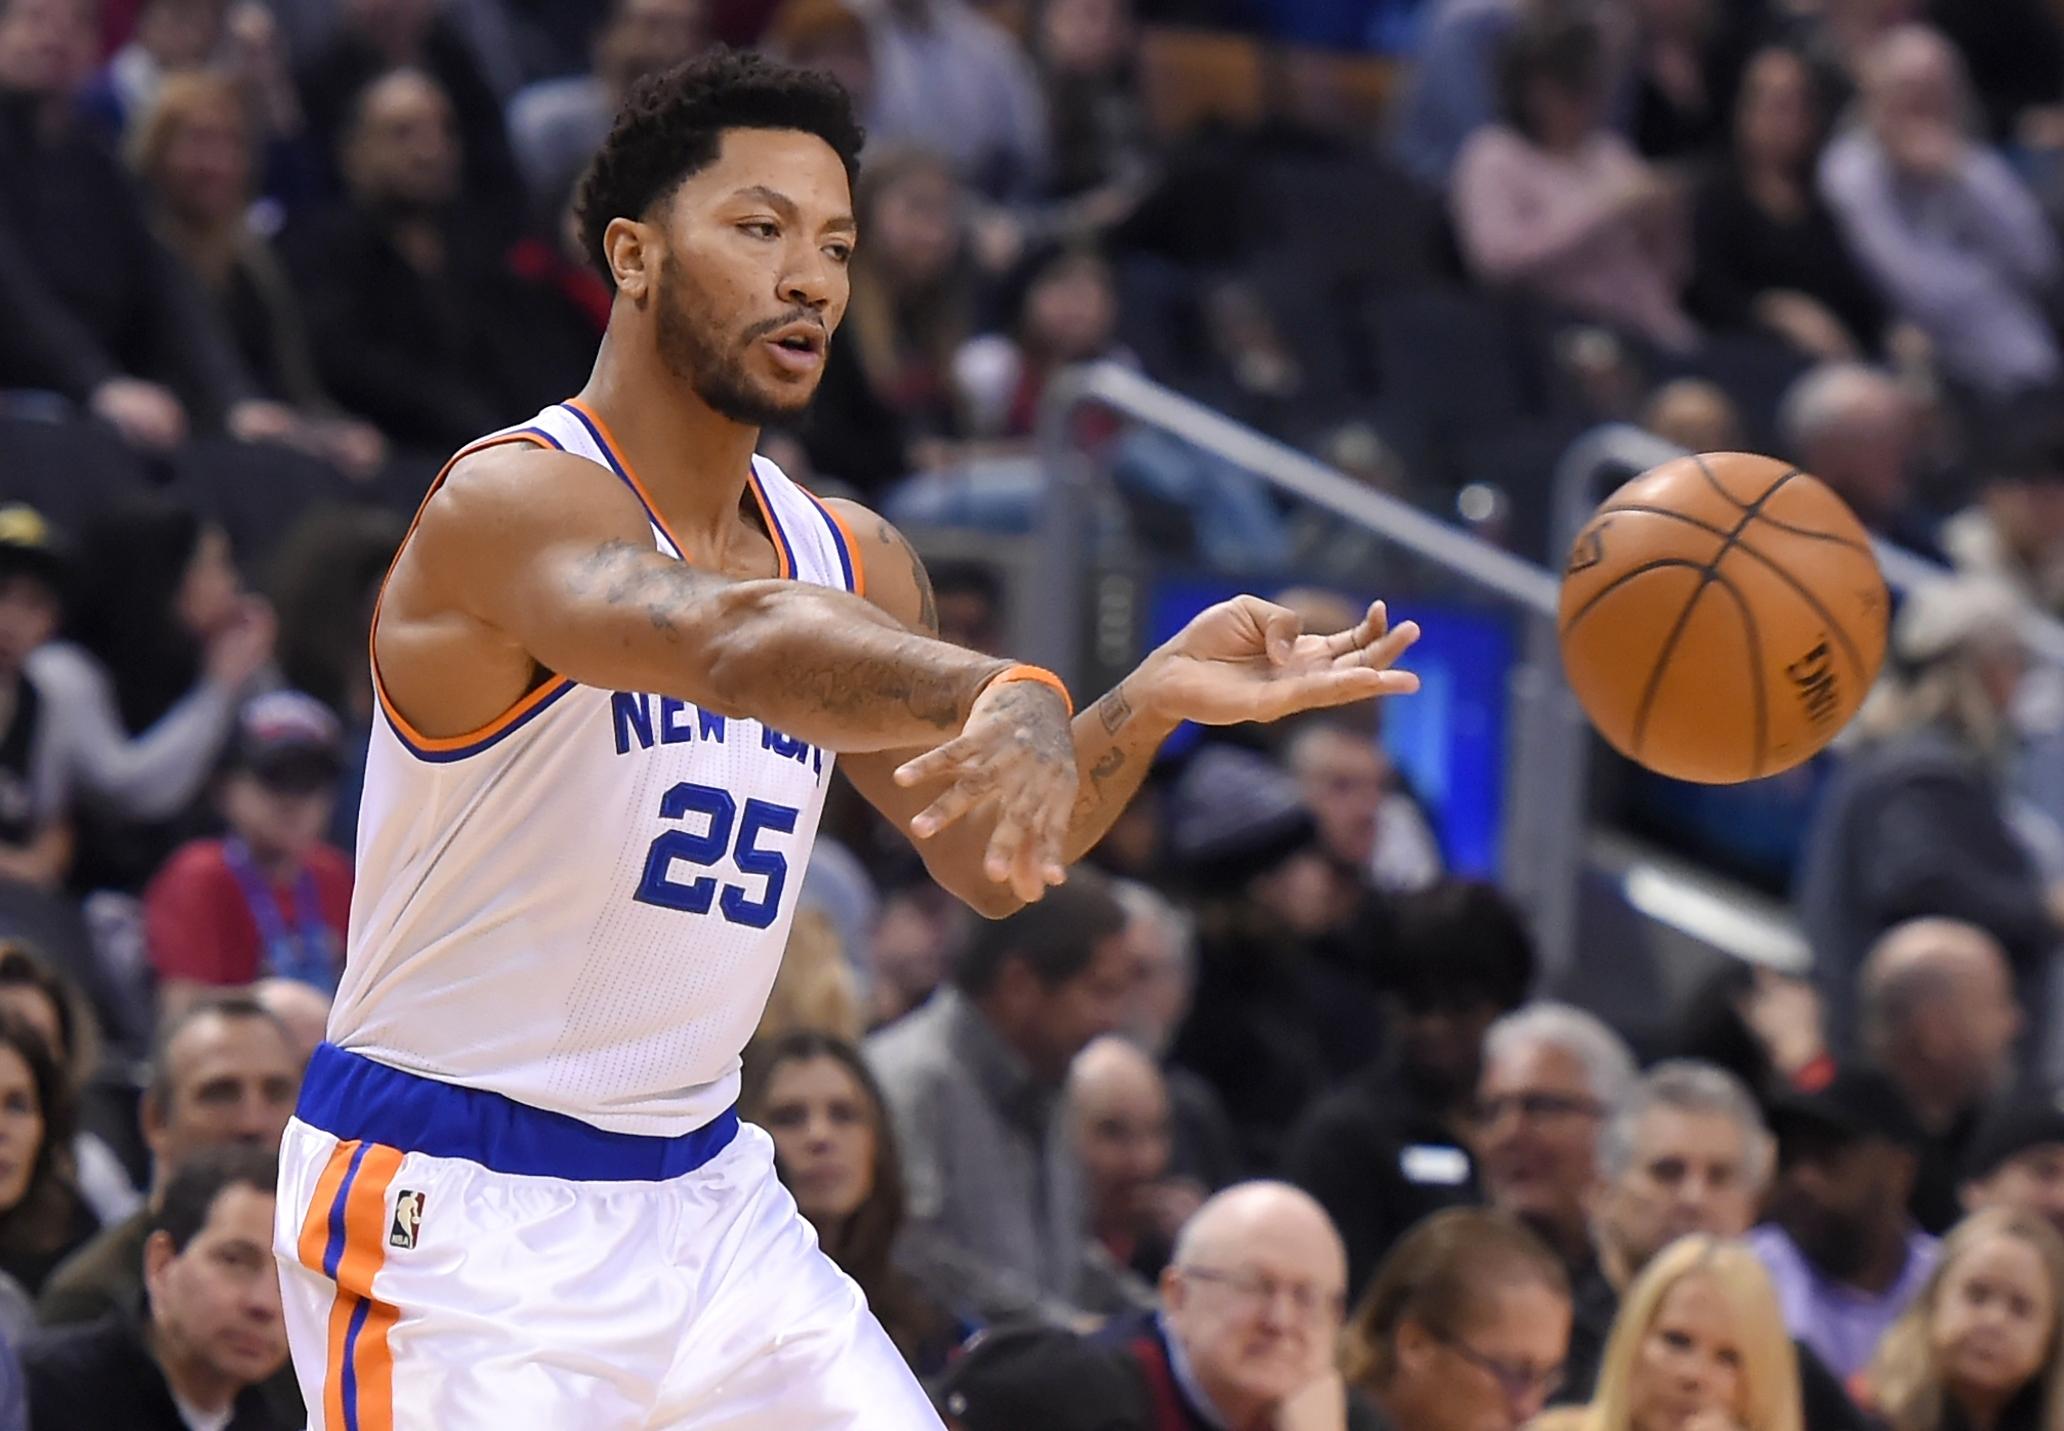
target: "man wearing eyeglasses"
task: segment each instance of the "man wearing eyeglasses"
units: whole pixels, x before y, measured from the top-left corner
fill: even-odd
[[[1123,1346],[1139,1363],[1153,1399],[1155,1431],[1380,1431],[1382,1423],[1371,1406],[1346,1390],[1332,1361],[1344,1314],[1346,1255],[1338,1234],[1318,1202],[1286,1183],[1250,1181],[1211,1198],[1184,1226],[1160,1283],[1163,1310],[1113,1325],[1104,1337]]]

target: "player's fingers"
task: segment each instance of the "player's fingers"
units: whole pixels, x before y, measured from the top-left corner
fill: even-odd
[[[1263,604],[1261,614],[1264,649],[1271,663],[1280,666],[1286,664],[1291,658],[1301,631],[1301,621],[1297,613],[1281,606]]]
[[[1369,649],[1384,638],[1389,628],[1386,602],[1379,600],[1370,605],[1362,621],[1351,627],[1327,638],[1327,653],[1334,657]]]
[[[955,775],[960,768],[983,753],[980,743],[972,736],[964,734],[904,763],[895,770],[893,778],[898,785],[907,788]]]
[[[1294,702],[1286,710],[1316,709],[1340,705],[1377,697],[1409,694],[1419,689],[1419,679],[1415,673],[1391,669],[1379,670],[1366,667],[1351,667],[1347,669],[1317,673],[1297,681],[1291,693]]]
[[[1406,620],[1388,631],[1364,650],[1361,663],[1372,668],[1381,669],[1394,664],[1422,636],[1422,630],[1416,622]]]
[[[1017,811],[1007,804],[999,813],[984,859],[985,874],[994,882],[1008,884],[1021,899],[1035,898],[1037,894],[1028,896],[1018,876],[1017,863],[1027,832],[1024,822]]]
[[[997,782],[993,766],[985,764],[971,764],[958,767],[952,772],[953,780],[911,823],[912,833],[919,838],[928,838],[985,804],[995,793]]]

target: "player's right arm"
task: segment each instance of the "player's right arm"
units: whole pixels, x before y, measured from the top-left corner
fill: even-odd
[[[490,724],[551,672],[594,687],[674,696],[715,713],[751,718],[837,753],[934,746],[959,734],[994,747],[978,801],[1028,811],[1073,804],[1077,780],[1065,700],[1037,681],[998,681],[1011,665],[910,631],[867,601],[830,588],[789,581],[728,576],[672,559],[656,550],[644,509],[607,471],[576,456],[506,443],[461,459],[426,507],[383,593],[375,650],[386,694],[409,724],[433,737],[464,734]],[[1044,821],[1014,831],[1010,884],[1029,900],[1059,877],[1058,851]]]

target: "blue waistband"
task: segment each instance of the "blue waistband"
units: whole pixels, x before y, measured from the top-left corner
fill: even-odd
[[[498,1173],[589,1181],[663,1181],[692,1172],[709,1162],[731,1142],[740,1127],[735,1109],[728,1109],[702,1128],[672,1138],[607,1132],[566,1114],[533,1107],[491,1091],[463,1087],[404,1072],[325,1042],[315,1051],[303,1081],[296,1117],[341,1139],[376,1143],[403,1151],[472,1162]]]

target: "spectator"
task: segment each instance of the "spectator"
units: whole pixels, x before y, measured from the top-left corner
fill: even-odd
[[[1964,1211],[1973,1213],[1995,1208],[2042,1217],[2064,1236],[2064,1105],[2055,1093],[2015,1095],[2001,1101],[1978,1127],[1967,1148],[1959,1197]]]
[[[1641,1272],[1668,1244],[1693,1234],[1738,1238],[1752,1225],[1772,1170],[1774,1148],[1751,1095],[1732,1076],[1708,1065],[1672,1060],[1645,1072],[1608,1121],[1599,1144],[1600,1182],[1592,1221],[1598,1252],[1595,1274],[1576,1290],[1582,1354],[1573,1346],[1568,1390],[1576,1401],[1590,1400],[1606,1338],[1624,1296]]]
[[[1424,1215],[1457,1202],[1474,1201],[1479,1190],[1468,1137],[1487,1029],[1525,1001],[1535,969],[1531,939],[1514,908],[1489,885],[1453,881],[1404,899],[1397,906],[1396,937],[1385,959],[1395,1005],[1394,1052],[1371,1063],[1347,1084],[1303,1112],[1290,1137],[1285,1163],[1289,1176],[1327,1207],[1348,1246],[1350,1295],[1358,1295],[1394,1241]]]
[[[1749,446],[1743,432],[1740,412],[1731,397],[1718,384],[1699,378],[1679,378],[1664,384],[1651,394],[1638,420],[1644,429],[1693,453],[1740,451]]]
[[[1194,1072],[1169,1060],[1170,1049],[1190,1010],[1197,974],[1196,928],[1188,912],[1144,882],[1114,878],[1112,888],[1127,916],[1126,939],[1134,963],[1132,989],[1122,1031],[1156,1060],[1171,1104],[1173,1145],[1172,1165],[1176,1172],[1214,1191],[1240,1179],[1242,1168],[1238,1146],[1226,1112],[1210,1085]]]
[[[1599,1138],[1607,1116],[1625,1097],[1635,1078],[1635,1065],[1623,1040],[1592,1015],[1560,1003],[1535,1003],[1497,1020],[1486,1033],[1476,1112],[1476,1159],[1488,1203],[1495,1209],[1520,1219],[1540,1234],[1574,1272],[1585,1269],[1594,1255],[1587,1208],[1599,1175]]]
[[[135,27],[128,42],[118,49],[86,88],[80,102],[85,110],[101,123],[110,137],[122,136],[132,121],[154,105],[167,76],[204,69],[224,50],[231,0],[145,0],[138,10]]]
[[[329,994],[301,980],[281,977],[268,977],[257,982],[250,988],[250,997],[278,1020],[290,1035],[297,1068],[304,1069],[317,1048],[325,1039],[327,1021],[332,1002]]]
[[[2014,739],[2007,717],[2022,677],[2022,656],[2013,632],[2021,610],[2009,594],[1988,583],[1962,580],[1911,592],[1894,621],[1891,646],[1904,676],[1859,723],[1864,738],[1834,778],[1815,812],[1795,890],[1801,922],[1814,953],[1814,978],[1822,995],[1830,1045],[1840,1057],[1854,1045],[1856,976],[1870,946],[1886,929],[1919,916],[1942,916],[1975,925],[1997,940],[2012,960],[2023,1007],[2034,1007],[2043,968],[2058,934],[2053,913],[2064,903],[2048,889],[2020,833],[2004,780]]]
[[[1937,1241],[1914,1226],[1907,1210],[1923,1135],[1895,1085],[1879,1072],[1851,1064],[1816,1094],[1789,1094],[1772,1110],[1779,1151],[1779,1174],[1770,1209],[1772,1222],[1750,1233],[1749,1243],[1770,1271],[1789,1330],[1845,1383],[1863,1369],[1880,1338],[1921,1290],[1937,1260]]]
[[[940,1381],[934,1394],[950,1431],[1020,1431],[1031,1426],[1043,1431],[1160,1431],[1151,1418],[1146,1387],[1130,1358],[1112,1349],[1094,1345],[1069,1332],[1035,1325],[982,1333]]]
[[[130,133],[129,162],[142,188],[154,231],[207,302],[207,320],[239,366],[239,382],[266,404],[247,411],[243,430],[295,446],[362,480],[371,476],[386,459],[384,442],[370,425],[343,417],[322,387],[298,300],[272,247],[249,221],[255,161],[254,120],[244,93],[231,77],[209,73],[184,73],[165,78]]]
[[[858,982],[844,954],[837,928],[823,911],[800,907],[794,918],[779,968],[755,1033],[755,1040],[769,1040],[791,1032],[807,1030],[827,1034],[849,1043],[857,1043],[865,1031]]]
[[[61,617],[66,564],[46,521],[29,507],[11,504],[0,508],[0,708],[6,715],[0,726],[0,879],[51,891],[61,885],[72,859],[72,834],[67,808],[67,786],[59,714],[36,681],[25,676],[31,656],[55,634]]]
[[[541,80],[518,92],[508,109],[508,134],[528,185],[533,212],[549,219],[563,212],[585,167],[602,145],[633,84],[642,77],[666,70],[693,57],[707,43],[703,0],[614,0],[594,37],[590,74]]]
[[[1104,1341],[1125,1347],[1141,1367],[1155,1402],[1155,1431],[1211,1431],[1223,1427],[1344,1427],[1348,1431],[1373,1431],[1381,1424],[1361,1397],[1348,1391],[1331,1364],[1344,1310],[1345,1253],[1322,1209],[1303,1193],[1282,1183],[1250,1181],[1218,1193],[1185,1225],[1161,1281],[1163,1310],[1117,1321],[1103,1331]]]
[[[1983,480],[1975,502],[1943,524],[1941,546],[1959,573],[2007,585],[2024,603],[2055,615],[2064,614],[2064,423],[2059,423],[2053,399],[2043,396],[2002,417],[1997,441],[1979,444]]]
[[[191,431],[226,431],[243,436],[263,436],[265,411],[241,385],[234,358],[201,319],[199,297],[149,231],[135,193],[117,161],[72,115],[75,86],[91,44],[91,8],[77,0],[11,0],[0,13],[0,305],[10,316],[0,331],[0,386],[58,392],[114,427],[132,446],[161,454],[179,446]]]
[[[2005,1091],[2014,1073],[2014,1046],[2024,1022],[2005,953],[1983,930],[1954,920],[1932,918],[1907,921],[1884,934],[1873,947],[1861,974],[1861,1025],[1863,1054],[1894,1081],[1926,1136],[1910,1209],[1922,1229],[1940,1236],[1959,1218],[1956,1174],[1977,1123],[1995,1096]]]
[[[1561,1383],[1570,1319],[1569,1287],[1560,1259],[1522,1224],[1500,1213],[1454,1207],[1431,1215],[1405,1234],[1388,1256],[1358,1304],[1342,1342],[1341,1363],[1349,1384],[1373,1397],[1393,1431],[1517,1431],[1532,1420]]]
[[[344,766],[328,840],[343,850],[354,850],[365,766],[376,701],[367,653],[377,594],[406,530],[406,520],[393,512],[367,507],[323,507],[310,512],[282,542],[274,557],[268,589],[279,615],[278,663],[284,682],[321,700],[342,723]]]
[[[871,154],[855,198],[858,223],[869,239],[854,255],[851,304],[827,359],[825,374],[803,434],[813,467],[869,493],[921,467],[946,460],[942,444],[964,433],[952,386],[952,360],[970,334],[973,291],[967,252],[965,198],[945,161],[918,150]]]
[[[137,889],[176,841],[174,820],[191,810],[234,725],[238,699],[258,681],[271,655],[275,626],[268,607],[244,594],[225,532],[190,509],[154,498],[135,498],[103,511],[89,524],[78,547],[77,566],[95,579],[81,584],[67,625],[74,640],[46,643],[30,659],[26,671],[61,718],[56,727],[70,784],[78,791],[83,838],[74,883],[85,888]]]
[[[1957,1427],[2015,1431],[2056,1425],[2064,1415],[2064,1243],[2047,1221],[2029,1214],[1997,1209],[1974,1214],[1950,1233],[1932,1277],[1883,1340],[1864,1380],[1864,1399],[1890,1431],[1945,1431]]]
[[[1101,1283],[1100,1295],[1086,1296],[1085,1305],[1105,1309],[1153,1305],[1153,1285],[1168,1262],[1177,1233],[1202,1204],[1207,1191],[1196,1182],[1172,1175],[1172,1109],[1168,1091],[1153,1060],[1131,1041],[1115,1033],[1092,1040],[1074,1060],[1068,1081],[1068,1107],[1076,1155],[1084,1172],[1089,1218],[1092,1285]]]
[[[1699,184],[1694,201],[1694,263],[1687,303],[1696,319],[1716,330],[1769,332],[1803,354],[1829,361],[1851,360],[1878,350],[1886,320],[1883,303],[1862,271],[1816,186],[1815,171],[1826,139],[1832,103],[1827,80],[1801,52],[1780,45],[1758,50],[1747,66],[1736,103],[1732,143],[1727,160]]]
[[[147,1309],[135,1318],[112,1317],[33,1342],[25,1356],[30,1414],[38,1431],[97,1431],[117,1424],[127,1431],[190,1431],[197,1426],[232,1431],[283,1431],[300,1424],[274,1415],[265,1399],[264,1383],[287,1363],[287,1342],[272,1244],[277,1168],[271,1150],[238,1148],[217,1151],[191,1162],[170,1183],[152,1219],[141,1270],[150,1292]]]
[[[929,1292],[952,1311],[989,1320],[1031,1313],[1064,1322],[1074,1317],[1086,1237],[1081,1173],[1056,1105],[1071,1059],[1090,1039],[1117,1027],[1128,983],[1122,911],[1101,880],[1079,867],[1067,883],[1028,908],[978,929],[954,971],[954,986],[868,1041],[867,1058],[882,1085],[901,1145],[912,1219],[905,1262]]]
[[[1933,555],[1936,536],[1914,509],[1912,477],[1920,455],[1920,415],[1911,393],[1888,374],[1859,364],[1831,363],[1818,366],[1797,379],[1784,395],[1779,414],[1780,440],[1785,454],[1833,488],[1868,528],[1922,555]]]
[[[863,1060],[848,1042],[819,1032],[795,1029],[755,1051],[741,1104],[750,1120],[764,1127],[774,1141],[777,1173],[811,1223],[826,1254],[859,1285],[875,1315],[914,1370],[927,1377],[943,1367],[957,1340],[955,1323],[891,1261],[906,1212],[902,1171],[881,1092]]]
[[[1555,1412],[1535,1423],[1540,1431],[1639,1431],[1660,1427],[1730,1426],[1745,1431],[1804,1431],[1800,1380],[1769,1276],[1753,1254],[1739,1244],[1702,1236],[1686,1237],[1659,1254],[1629,1289],[1607,1345],[1596,1393],[1588,1406]]]
[[[1586,20],[1546,16],[1525,21],[1506,39],[1500,59],[1500,121],[1469,138],[1457,163],[1451,203],[1464,255],[1479,280],[1518,287],[1576,315],[1609,323],[1668,350],[1688,350],[1699,334],[1676,300],[1685,258],[1678,189],[1651,169],[1603,122],[1606,97],[1605,59],[1599,30]]]
[[[1443,857],[1436,834],[1384,751],[1366,730],[1324,719],[1302,722],[1287,744],[1287,765],[1298,781],[1305,804],[1318,823],[1321,841],[1336,860],[1365,873],[1380,888],[1393,891],[1419,890],[1434,884],[1443,872]]]
[[[1519,0],[1434,0],[1423,23],[1417,49],[1394,112],[1393,152],[1402,165],[1425,184],[1444,191],[1466,141],[1498,118],[1497,57],[1526,8]]]
[[[1030,48],[1044,94],[1049,158],[1042,188],[1047,205],[1032,230],[1082,240],[1110,230],[1136,210],[1158,171],[1136,73],[1138,41],[1130,0],[1044,0],[1034,8]]]
[[[452,158],[455,184],[480,208],[484,220],[498,225],[521,211],[523,187],[509,145],[501,99],[486,77],[479,56],[450,15],[441,14],[435,0],[339,0],[338,23],[298,77],[311,129],[325,154],[340,155],[348,184],[351,161],[345,150],[361,119],[366,93],[383,76],[402,70],[426,76],[445,102],[446,120],[458,151]]]
[[[1294,781],[1262,755],[1216,742],[1190,756],[1170,798],[1170,852],[1198,902],[1199,971],[1193,1007],[1174,1044],[1173,1058],[1208,1081],[1231,1118],[1246,1167],[1276,1168],[1289,1131],[1284,1110],[1299,1109],[1367,1063],[1376,1052],[1382,1012],[1372,969],[1342,968],[1326,947],[1329,936],[1355,919],[1368,895],[1364,882],[1326,856]],[[1367,954],[1376,939],[1350,939],[1351,953]]]
[[[255,699],[244,709],[231,769],[223,776],[221,802],[229,831],[227,838],[193,841],[176,851],[145,892],[146,928],[165,1015],[175,1018],[210,988],[246,986],[266,975],[293,978],[333,993],[342,970],[352,882],[349,856],[324,842],[341,762],[337,722],[321,704],[298,692],[280,691]]]
[[[2060,248],[2036,201],[1996,152],[1969,139],[1964,125],[1971,101],[1959,58],[1936,30],[1906,25],[1873,43],[1863,71],[1865,123],[1834,142],[1821,164],[1820,184],[1850,243],[1897,314],[1927,334],[1943,374],[1980,397],[1994,400],[2057,381],[2061,373],[2058,341],[2045,309],[2059,274]]]
[[[269,1152],[276,1149],[297,1096],[300,1068],[291,1037],[275,1017],[248,997],[224,996],[198,1005],[164,1027],[155,1049],[139,1115],[143,1136],[152,1156],[151,1206],[162,1203],[165,1188],[179,1171],[205,1149],[242,1143]],[[112,1312],[135,1314],[141,1306],[144,1247],[150,1230],[147,1209],[108,1228],[54,1273],[37,1306],[45,1326],[87,1322]]]
[[[839,0],[780,0],[759,43],[769,56],[792,66],[829,73],[846,89],[867,130],[872,134],[876,76],[866,22]]]
[[[1700,162],[1719,147],[1724,123],[1723,96],[1730,81],[1729,60],[1736,59],[1722,29],[1728,18],[1718,0],[1639,0],[1627,8],[1632,25],[1628,133],[1639,153],[1652,160]]]
[[[919,146],[943,157],[961,182],[993,201],[1035,193],[1046,168],[1046,116],[1036,75],[1027,56],[1010,34],[963,0],[866,0],[854,7],[868,25],[877,85],[869,122],[870,137],[877,142]]]
[[[344,126],[341,151],[349,202],[298,246],[310,325],[324,382],[346,408],[372,421],[395,444],[444,454],[578,388],[592,359],[595,324],[574,298],[524,271],[552,272],[556,262],[547,244],[508,249],[465,201],[460,182],[463,147],[451,100],[437,79],[420,70],[394,70],[369,83],[357,97]]]
[[[0,1012],[41,1036],[65,1084],[67,1097],[74,1108],[98,1057],[89,1010],[81,994],[25,945],[0,939]],[[82,1127],[74,1133],[70,1153],[75,1183],[99,1225],[112,1225],[132,1215],[141,1205],[141,1198],[117,1155],[100,1137]]]
[[[0,1016],[0,1269],[34,1297],[57,1265],[99,1231],[98,1221],[76,1186],[72,1164],[75,1112],[68,1081],[40,1035],[32,1027],[9,1016]]]
[[[953,381],[971,436],[1026,440],[1034,436],[1046,385],[1053,372],[1074,364],[1107,358],[1123,361],[1129,356],[1116,350],[1119,296],[1110,263],[1090,248],[1067,248],[1041,254],[1028,261],[1021,294],[1013,307],[1009,332],[987,333],[964,344],[952,359]]]
[[[1667,1245],[1687,1237],[1740,1238],[1755,1221],[1771,1177],[1775,1149],[1749,1090],[1719,1068],[1687,1061],[1667,1061],[1649,1070],[1614,1113],[1601,1140],[1601,1184],[1594,1204],[1593,1225],[1599,1252],[1597,1270],[1578,1286],[1569,1371],[1562,1395],[1570,1401],[1596,1403],[1599,1367],[1628,1290]],[[1816,1431],[1862,1431],[1862,1423],[1844,1388],[1805,1344],[1794,1344],[1807,1426]]]

